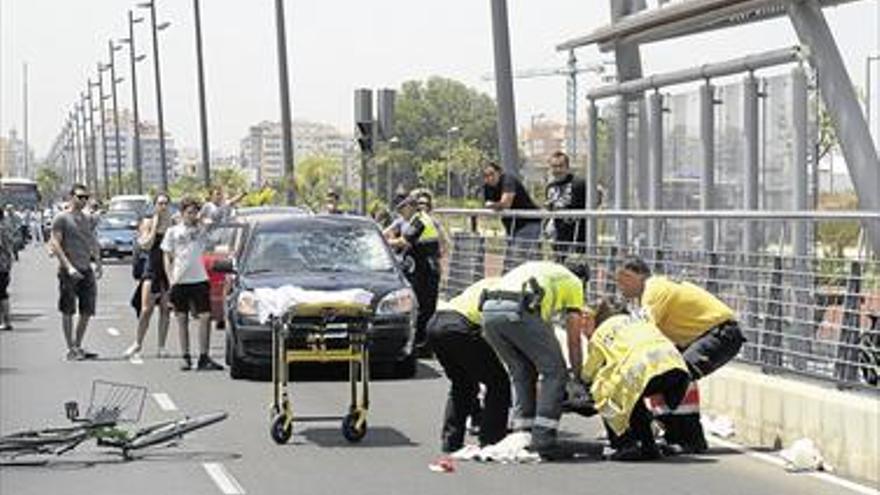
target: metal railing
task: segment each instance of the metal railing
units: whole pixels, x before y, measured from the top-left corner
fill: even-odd
[[[878,390],[878,359],[880,355],[880,260],[850,248],[843,257],[823,256],[824,246],[815,241],[808,256],[797,255],[791,237],[794,224],[803,223],[812,231],[825,222],[880,222],[880,213],[850,212],[666,211],[627,211],[505,212],[515,223],[539,218],[545,227],[563,219],[575,223],[574,242],[557,242],[549,232],[536,241],[509,240],[500,222],[501,214],[487,210],[441,209],[434,212],[452,242],[445,266],[443,288],[448,297],[485,276],[498,276],[524,260],[563,259],[568,252],[582,253],[590,260],[592,277],[586,295],[591,302],[616,293],[615,268],[625,254],[637,254],[647,261],[656,273],[689,280],[710,290],[737,311],[739,321],[748,340],[737,359],[760,366],[767,371],[784,371],[836,382],[839,386]],[[718,238],[730,237],[734,241],[715,243],[726,250],[703,251],[699,240],[687,236],[698,233],[704,220],[714,221]],[[749,229],[759,232],[759,249],[745,251],[742,233]],[[659,222],[661,232],[659,245],[648,245],[646,232]],[[617,234],[620,223],[625,221],[634,240],[621,245]],[[580,235],[580,231],[593,228],[596,235]]]

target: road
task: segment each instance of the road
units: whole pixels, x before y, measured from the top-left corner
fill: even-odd
[[[155,359],[155,329],[148,335],[143,362],[138,365],[120,357],[133,337],[135,318],[127,303],[133,288],[128,263],[108,265],[99,286],[99,308],[86,339],[86,348],[101,353],[98,361],[66,362],[56,303],[55,263],[40,249],[30,247],[14,268],[12,288],[15,331],[0,333],[0,432],[65,423],[62,404],[69,399],[87,403],[92,379],[141,384],[150,389],[141,421],[148,422],[215,410],[228,410],[229,420],[185,438],[180,445],[144,453],[140,458],[128,463],[93,446],[84,446],[43,466],[0,466],[0,495],[62,493],[69,494],[235,494],[272,494],[296,490],[301,493],[334,495],[354,491],[364,495],[398,493],[446,494],[451,492],[489,494],[599,492],[605,495],[640,493],[710,494],[806,494],[857,493],[851,489],[809,475],[788,473],[779,467],[726,447],[713,447],[707,455],[639,464],[618,463],[582,457],[571,462],[530,465],[493,465],[457,462],[454,474],[432,473],[426,466],[439,455],[439,430],[447,384],[435,361],[422,362],[417,376],[409,380],[382,380],[373,382],[368,434],[361,444],[350,445],[341,437],[338,421],[297,423],[291,444],[276,446],[268,436],[269,383],[257,381],[232,381],[225,372],[179,372],[177,359]],[[339,377],[315,375],[291,383],[296,412],[306,415],[338,415],[346,410],[347,382]],[[601,430],[598,420],[564,417],[563,434],[586,442],[595,441]],[[222,332],[213,332],[212,355],[222,361],[224,343]],[[176,350],[176,331],[172,323],[168,346]]]

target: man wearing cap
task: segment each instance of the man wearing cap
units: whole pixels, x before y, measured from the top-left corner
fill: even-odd
[[[582,364],[582,355],[579,323],[584,315],[584,285],[589,279],[589,267],[583,256],[571,256],[564,266],[554,262],[542,261],[526,262],[504,275],[493,290],[484,290],[482,303],[484,335],[508,369],[514,392],[512,408],[512,426],[515,431],[531,431],[531,450],[550,460],[559,455],[557,433],[568,377],[577,377]],[[569,362],[572,369],[568,371],[551,321],[560,317],[565,319]]]
[[[479,307],[482,290],[495,286],[499,278],[488,278],[476,282],[448,302],[439,301],[437,310],[427,324],[427,335],[431,346],[451,383],[445,410],[442,431],[442,451],[450,454],[463,447],[466,428],[466,420],[469,415],[473,418],[478,407],[479,384],[486,386],[485,407],[479,419],[479,441],[481,447],[497,443],[506,436],[508,413],[510,402],[510,384],[507,372],[492,348],[481,335],[481,323],[482,317]]]
[[[390,241],[389,245],[406,253],[414,260],[412,270],[406,272],[416,294],[418,305],[415,342],[417,353],[426,355],[426,324],[435,311],[439,289],[440,275],[440,266],[439,262],[440,248],[439,236],[435,223],[427,213],[418,209],[416,197],[408,196],[397,204],[397,209],[403,219],[409,223],[408,227],[401,232],[401,236]]]

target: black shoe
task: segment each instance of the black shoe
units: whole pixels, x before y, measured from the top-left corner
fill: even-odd
[[[80,360],[90,360],[97,359],[98,355],[97,353],[85,350],[81,348],[77,351],[79,352]]]
[[[197,370],[202,371],[215,371],[222,370],[225,368],[223,366],[216,362],[206,355],[203,355],[199,357],[197,366]]]
[[[181,371],[190,371],[192,368],[192,360],[190,355],[188,354],[184,354],[182,358],[183,358],[183,363],[181,366]]]
[[[610,456],[611,460],[618,461],[644,461],[660,459],[662,456],[660,452],[656,447],[652,448],[646,448],[635,445],[631,445],[617,450]]]

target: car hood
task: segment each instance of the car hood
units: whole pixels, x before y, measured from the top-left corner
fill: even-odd
[[[240,277],[240,286],[244,289],[269,288],[276,288],[286,285],[297,286],[307,290],[335,290],[362,289],[372,292],[374,296],[373,304],[392,291],[407,287],[406,283],[401,276],[394,272],[304,272],[302,273],[270,273],[244,276]]]
[[[100,239],[100,237],[116,239],[124,239],[126,240],[135,238],[135,231],[128,229],[100,229],[97,231],[97,235]]]

